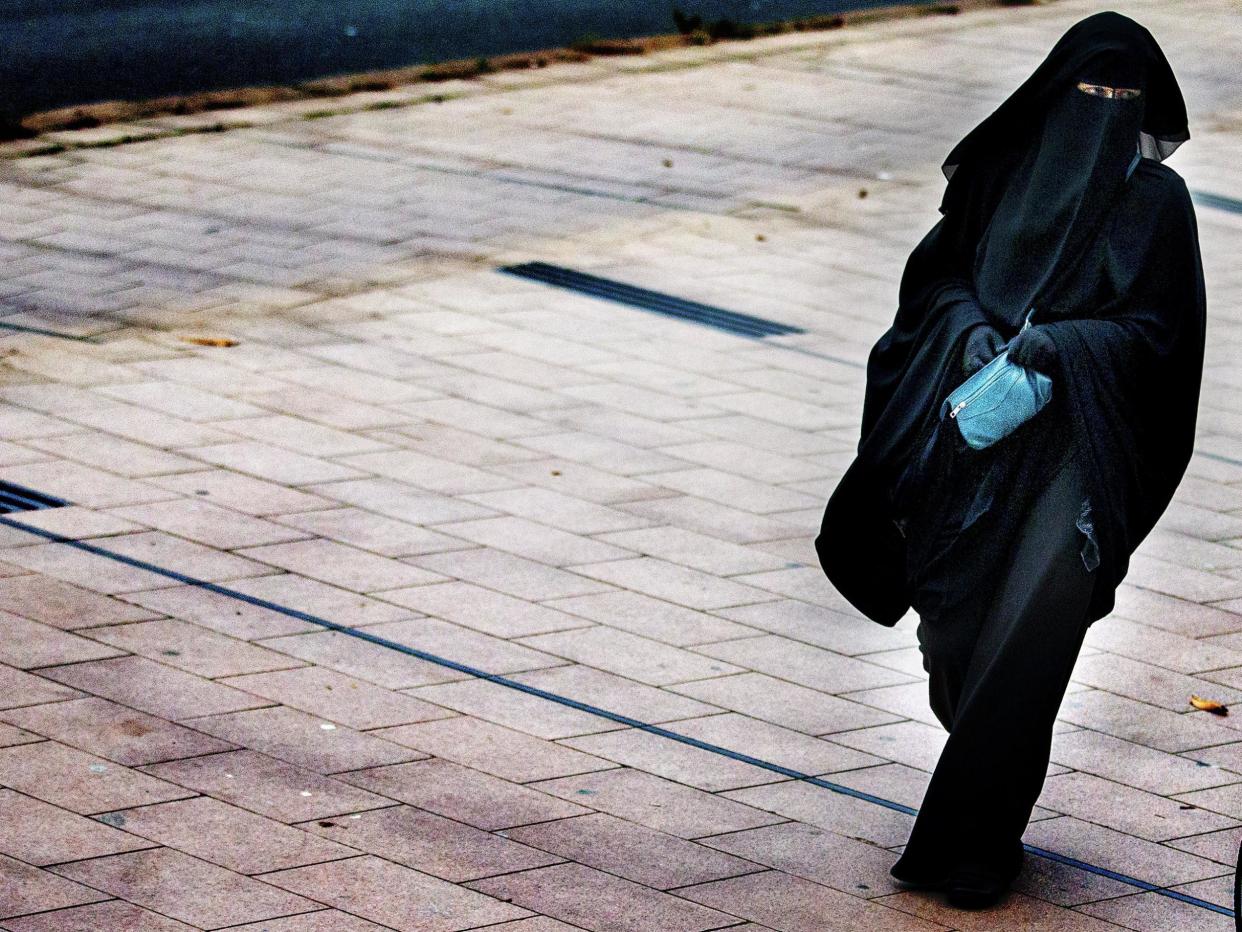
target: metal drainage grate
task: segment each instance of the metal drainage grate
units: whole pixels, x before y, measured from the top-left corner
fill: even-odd
[[[67,502],[42,493],[7,482],[0,481],[0,514],[8,514],[17,512],[48,509],[65,506]]]
[[[802,328],[786,325],[661,293],[542,262],[532,262],[501,267],[499,271],[669,317],[688,321],[740,336],[760,339],[767,336],[805,333]]]

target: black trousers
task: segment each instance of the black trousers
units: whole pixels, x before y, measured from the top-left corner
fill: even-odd
[[[950,734],[926,792],[899,867],[921,874],[963,867],[986,871],[1011,862],[1043,785],[1049,759],[1053,725],[1086,631],[1088,605],[1097,574],[1087,571],[1079,552],[1083,537],[1074,525],[1083,501],[1082,475],[1072,455],[1030,508],[1014,540],[994,543],[1011,548],[995,585],[962,588],[952,553],[919,586],[925,589],[920,604],[935,606],[934,615],[922,615],[917,631],[925,670],[929,673],[931,709]]]

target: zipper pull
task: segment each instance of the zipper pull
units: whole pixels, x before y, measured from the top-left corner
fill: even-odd
[[[957,404],[949,413],[949,418],[955,419],[958,413],[965,407],[967,403],[966,401],[962,401]]]

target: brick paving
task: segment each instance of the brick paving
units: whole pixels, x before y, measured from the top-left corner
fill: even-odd
[[[1068,0],[514,72],[435,86],[443,101],[415,101],[426,87],[341,98],[327,117],[301,103],[210,114],[226,131],[189,134],[203,116],[55,135],[66,151],[0,161],[0,477],[73,503],[17,517],[52,538],[0,525],[0,925],[13,931],[238,929],[274,932],[637,930],[1227,930],[1230,917],[1067,864],[1031,856],[1012,896],[986,913],[955,912],[938,896],[898,890],[888,877],[945,736],[928,711],[912,616],[890,631],[861,620],[822,578],[811,547],[821,508],[855,446],[866,351],[891,318],[900,263],[935,217],[944,152],[1034,66],[1061,31],[1096,5]],[[1194,138],[1171,162],[1202,197],[1198,209],[1210,298],[1210,332],[1196,457],[1171,509],[1138,553],[1112,616],[1093,627],[1062,709],[1047,782],[1027,842],[1225,907],[1242,827],[1242,725],[1189,709],[1191,692],[1232,703],[1242,698],[1242,289],[1240,16],[1227,0],[1121,3],[1156,32],[1187,91]],[[499,265],[543,261],[791,325],[806,332],[750,341],[500,273]],[[767,769],[633,727],[635,720],[770,763]],[[897,809],[790,778],[782,767],[883,797]],[[212,592],[145,567],[146,562],[222,586]],[[605,709],[621,719],[547,700],[542,691]],[[362,638],[327,629],[301,613],[356,628]],[[79,539],[137,564],[65,545]]]

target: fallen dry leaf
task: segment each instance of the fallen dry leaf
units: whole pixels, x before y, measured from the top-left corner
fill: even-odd
[[[1203,698],[1192,694],[1190,698],[1190,704],[1197,709],[1223,716],[1228,715],[1228,708],[1224,705],[1213,700]]]
[[[238,341],[229,338],[217,337],[182,337],[181,339],[185,342],[201,346],[216,347],[230,347],[238,345]]]

